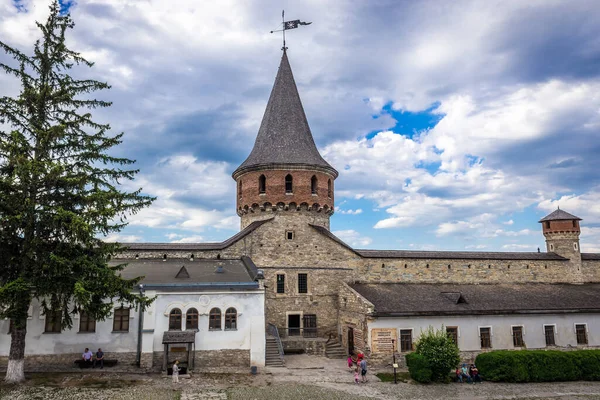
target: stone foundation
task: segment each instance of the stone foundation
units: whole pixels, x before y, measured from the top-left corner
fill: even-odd
[[[201,370],[205,368],[222,367],[250,367],[250,350],[225,349],[223,350],[205,350],[195,351],[195,369]]]
[[[73,362],[82,358],[81,353],[69,353],[65,354],[35,355],[25,356],[25,364],[24,368],[26,372],[45,372],[68,371],[80,368]],[[114,359],[118,360],[118,364],[114,367],[110,367],[110,369],[118,369],[119,371],[130,370],[140,371],[136,363],[136,352],[119,353],[111,352],[105,352],[105,359]],[[0,358],[0,369],[5,370],[8,363],[8,357],[4,356]]]
[[[283,350],[284,348],[284,353],[288,350],[294,351],[295,350],[303,350],[307,354],[317,356],[326,356],[326,347],[327,339],[321,338],[307,338],[303,339],[286,339],[282,340]]]

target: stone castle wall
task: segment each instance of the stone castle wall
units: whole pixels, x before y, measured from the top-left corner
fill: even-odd
[[[346,284],[340,286],[338,303],[339,313],[339,320],[340,334],[339,338],[343,348],[348,350],[348,338],[350,327],[353,331],[355,351],[359,351],[369,355],[369,350],[367,341],[368,335],[368,314],[374,312],[374,306]]]
[[[579,276],[569,261],[531,260],[483,260],[461,259],[415,259],[369,258],[357,269],[357,276],[360,281],[369,283],[388,282],[437,283],[526,283],[530,282],[553,283],[573,283],[580,282]]]

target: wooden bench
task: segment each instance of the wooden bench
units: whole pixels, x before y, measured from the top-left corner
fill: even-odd
[[[73,362],[81,368],[90,368],[93,366],[93,362],[89,363],[87,363],[80,359],[81,360],[76,360]],[[115,366],[118,362],[118,360],[114,359],[104,359],[104,367],[111,367]],[[100,366],[99,362],[97,362],[97,367],[99,368]]]

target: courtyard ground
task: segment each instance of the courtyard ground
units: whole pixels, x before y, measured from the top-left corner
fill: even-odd
[[[405,379],[405,374],[400,375],[402,380],[397,384],[379,381],[374,375],[378,370],[369,371],[369,383],[357,385],[353,383],[353,375],[347,368],[344,361],[299,355],[286,357],[286,368],[267,368],[256,376],[245,373],[198,373],[177,385],[159,374],[132,374],[106,370],[63,373],[41,373],[29,375],[27,383],[20,386],[0,385],[0,398],[18,400],[54,399],[59,400],[90,398],[102,400],[140,399],[157,400],[218,400],[235,399],[252,400],[275,399],[296,400],[327,399],[380,399],[384,400],[403,399],[594,399],[600,400],[600,382],[577,382],[522,384],[486,383],[474,385],[453,383],[445,384],[420,385]]]

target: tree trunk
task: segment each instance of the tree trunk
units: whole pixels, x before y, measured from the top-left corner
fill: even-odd
[[[17,323],[13,323],[13,327],[11,335],[11,344],[5,382],[10,383],[18,383],[25,380],[24,371],[25,338],[26,336],[26,326],[19,328],[16,327]]]

